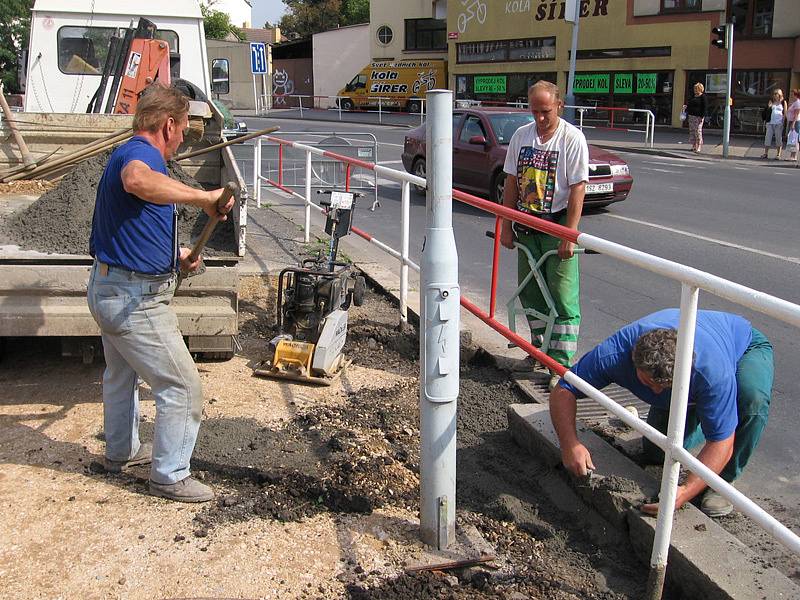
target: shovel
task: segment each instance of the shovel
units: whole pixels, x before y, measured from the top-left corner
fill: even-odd
[[[197,260],[217,225],[220,222],[222,214],[218,213],[218,215],[209,218],[202,231],[195,243],[188,257],[189,262],[193,262]],[[231,197],[239,191],[238,185],[234,182],[227,182],[217,201],[218,211],[221,211]],[[183,280],[188,277],[199,274],[205,271],[205,267],[201,264],[200,268],[190,273],[181,271],[178,278],[177,286],[179,287]]]

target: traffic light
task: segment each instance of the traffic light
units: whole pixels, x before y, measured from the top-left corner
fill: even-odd
[[[711,41],[711,44],[720,49],[727,49],[727,38],[726,25],[722,25],[713,28],[711,32],[719,38]]]

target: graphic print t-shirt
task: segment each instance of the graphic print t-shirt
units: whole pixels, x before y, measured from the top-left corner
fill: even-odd
[[[553,137],[545,143],[539,143],[535,121],[517,130],[510,141],[504,165],[504,173],[517,177],[518,185],[518,209],[524,212],[535,214],[558,212],[566,208],[570,192],[569,187],[581,182],[588,182],[588,147],[583,133],[571,124],[561,119]]]

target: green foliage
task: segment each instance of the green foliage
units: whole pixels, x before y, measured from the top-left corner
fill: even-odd
[[[365,23],[369,22],[369,0],[283,0],[288,9],[287,13],[283,16],[279,24],[282,33],[290,38],[301,38],[310,36],[317,33],[334,29],[344,26]]]
[[[31,8],[34,0],[0,0],[0,80],[4,85],[5,93],[16,93],[20,92],[18,77],[18,57],[23,50],[27,50],[30,30]]]
[[[218,10],[214,10],[212,6],[208,6],[201,4],[201,11],[204,18],[204,23],[205,35],[207,39],[225,39],[229,33],[233,33],[240,40],[244,40],[244,34],[242,30],[231,23],[230,18],[228,14]]]

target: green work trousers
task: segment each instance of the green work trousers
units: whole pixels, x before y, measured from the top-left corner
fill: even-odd
[[[572,365],[572,359],[576,352],[581,318],[580,310],[579,269],[578,254],[564,261],[556,255],[549,257],[540,269],[552,297],[557,314],[549,347],[545,351],[554,360],[568,368]],[[517,229],[517,241],[527,247],[536,261],[549,250],[557,250],[560,242],[558,238],[537,232],[522,231]],[[532,279],[521,292],[519,297],[523,309],[533,309],[544,314],[549,314],[549,307],[535,279]],[[532,340],[545,333],[546,321],[533,316],[528,316]],[[520,251],[518,255],[518,282],[522,281],[530,271],[531,267],[524,253]]]
[[[734,482],[741,474],[757,446],[768,419],[774,371],[772,346],[766,337],[758,329],[752,328],[752,341],[736,366],[738,423],[735,432],[733,455],[720,474],[721,478],[728,482]],[[690,406],[687,413],[683,447],[687,449],[695,448],[705,441],[695,409]],[[649,424],[666,435],[668,425],[669,415],[668,411],[651,406],[647,420]],[[655,463],[663,462],[664,458],[663,452],[651,442],[644,438],[643,447],[646,460]]]

